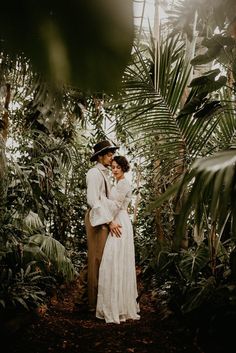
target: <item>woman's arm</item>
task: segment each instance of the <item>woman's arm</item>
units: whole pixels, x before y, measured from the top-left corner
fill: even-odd
[[[130,187],[128,182],[122,181],[118,183],[115,194],[115,198],[112,200],[108,199],[107,197],[103,196],[91,210],[90,213],[90,220],[92,225],[94,226],[112,222],[122,207],[122,205],[127,195],[130,191]]]

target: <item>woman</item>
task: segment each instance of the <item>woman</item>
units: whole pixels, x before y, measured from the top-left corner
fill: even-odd
[[[116,215],[113,221],[121,225],[121,236],[114,236],[111,231],[106,242],[99,271],[98,290],[96,313],[96,317],[104,320],[108,323],[119,323],[128,319],[138,320],[141,317],[138,315],[139,307],[136,300],[138,295],[137,290],[135,263],[135,256],[132,225],[127,210],[129,204],[131,200],[131,187],[124,175],[129,169],[129,165],[127,159],[122,156],[115,156],[112,163],[112,173],[116,180],[116,184],[111,191],[110,199],[120,203],[121,208]]]

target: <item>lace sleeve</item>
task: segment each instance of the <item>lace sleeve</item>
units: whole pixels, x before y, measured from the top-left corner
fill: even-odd
[[[131,189],[129,184],[126,180],[122,180],[117,184],[115,193],[114,194],[114,199],[112,200],[109,199],[104,196],[97,202],[91,210],[90,213],[90,221],[92,226],[95,226],[107,223],[110,223],[115,217],[122,207],[123,203]]]

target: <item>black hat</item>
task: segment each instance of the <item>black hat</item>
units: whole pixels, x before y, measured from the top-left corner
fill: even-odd
[[[91,162],[95,161],[97,156],[102,153],[103,154],[108,153],[110,151],[115,152],[116,149],[119,149],[119,147],[111,144],[109,141],[105,140],[98,143],[93,147],[94,149],[94,153],[91,157],[90,160]]]

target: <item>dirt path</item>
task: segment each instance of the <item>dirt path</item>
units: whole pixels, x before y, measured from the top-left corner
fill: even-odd
[[[76,293],[76,285],[65,292],[60,300],[54,299],[48,309],[42,308],[38,318],[24,327],[23,329],[19,330],[13,340],[8,341],[7,353],[93,353],[106,353],[110,352],[115,353],[175,353],[203,353],[195,344],[190,332],[181,326],[174,319],[162,320],[151,297],[151,293],[147,293],[143,295],[140,302],[141,314],[141,320],[132,322],[134,321],[118,324],[106,324],[101,320],[95,318],[94,314],[84,313],[80,313],[75,310],[74,300]]]

